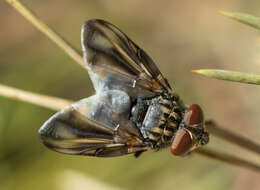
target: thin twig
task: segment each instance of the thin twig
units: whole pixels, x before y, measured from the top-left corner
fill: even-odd
[[[210,133],[211,134],[220,138],[224,140],[234,144],[240,146],[244,148],[260,155],[260,146],[254,142],[249,139],[243,137],[233,133],[219,126],[214,122],[210,120],[207,120],[205,124]]]
[[[213,151],[208,148],[201,148],[194,151],[199,154],[215,160],[217,160],[233,165],[241,167],[244,167],[255,171],[260,172],[260,165],[254,163],[250,161],[245,160],[225,153]]]
[[[80,65],[85,68],[84,63],[81,54],[68,42],[64,39],[52,29],[38,17],[37,17],[35,13],[23,4],[21,1],[17,0],[6,0],[7,2],[19,12],[29,21],[38,29],[42,32],[47,36],[61,48],[70,56]]]
[[[34,93],[29,92],[15,88],[10,87],[3,85],[0,84],[0,96],[2,96],[20,101],[22,101],[36,105],[47,108],[57,111],[73,103],[73,101],[54,97],[49,96],[41,95]],[[216,152],[212,151],[214,150],[207,149],[203,148],[205,149],[200,149],[195,151],[200,154],[216,160],[220,160],[224,162],[238,166],[247,167],[247,168],[257,170],[259,173],[260,169],[260,166],[249,161],[243,160],[239,158],[227,154]]]
[[[10,87],[3,85],[0,84],[0,96],[2,96],[16,100],[21,101],[22,101],[36,105],[50,109],[57,111],[74,102],[72,102],[72,101],[54,97],[47,96],[29,92],[15,88]]]

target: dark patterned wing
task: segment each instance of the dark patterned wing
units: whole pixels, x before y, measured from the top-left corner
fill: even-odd
[[[81,37],[84,59],[87,65],[88,70],[95,88],[97,92],[112,89],[120,89],[125,91],[132,97],[145,97],[154,96],[164,90],[172,93],[170,86],[150,57],[121,31],[113,25],[103,20],[89,20],[82,27],[82,32]]]
[[[170,86],[150,57],[124,34],[117,28],[111,24],[101,20],[91,20],[82,25],[82,32],[81,36],[84,59],[95,89],[97,93],[93,96],[82,100],[72,105],[57,113],[44,123],[39,132],[41,140],[47,147],[56,151],[69,154],[105,157],[118,156],[133,153],[137,156],[141,153],[151,148],[153,146],[144,139],[138,128],[129,120],[130,116],[133,99],[140,97],[144,98],[156,96],[164,91],[172,93]]]
[[[109,90],[99,95],[95,95],[91,97],[82,100],[72,105],[57,113],[44,123],[39,132],[41,140],[47,147],[58,152],[76,155],[84,155],[102,157],[107,157],[118,156],[133,153],[146,151],[150,148],[149,144],[145,143],[143,138],[139,131],[132,122],[128,120],[130,111],[130,98],[125,92],[117,90]]]

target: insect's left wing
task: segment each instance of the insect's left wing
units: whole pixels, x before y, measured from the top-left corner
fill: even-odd
[[[146,151],[150,148],[144,141],[139,131],[128,119],[129,109],[129,99],[125,92],[114,90],[105,93],[101,95],[95,95],[89,98],[84,99],[76,103],[69,106],[63,110],[57,113],[44,123],[44,125],[40,128],[39,132],[41,140],[47,147],[58,152],[76,155],[84,155],[102,157],[107,157],[118,156],[133,153]],[[112,100],[115,104],[110,104]]]
[[[89,72],[95,88],[97,92],[109,89],[119,89],[127,92],[132,97],[139,96],[153,96],[165,90],[172,94],[171,88],[155,64],[149,56],[122,32],[115,26],[103,20],[94,19],[86,22],[82,27],[81,39],[84,58]]]

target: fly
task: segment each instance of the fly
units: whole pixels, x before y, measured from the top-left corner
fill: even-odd
[[[67,107],[54,115],[43,124],[39,131],[41,141],[49,148],[58,152],[69,154],[103,157],[119,156],[133,153],[137,157],[143,152],[153,149],[158,150],[165,147],[170,147],[172,154],[177,155],[185,155],[195,149],[208,143],[209,139],[209,135],[205,127],[202,109],[196,103],[189,106],[185,106],[150,57],[130,39],[114,25],[102,20],[93,19],[88,21],[82,26],[81,35],[81,39],[84,61],[96,92],[93,96],[83,99]]]

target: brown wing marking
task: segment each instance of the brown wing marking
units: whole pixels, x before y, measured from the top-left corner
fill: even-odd
[[[106,72],[110,73],[115,73],[118,75],[122,75],[127,78],[132,79],[132,86],[138,87],[158,93],[165,89],[171,93],[170,87],[150,57],[133,42],[123,33],[119,29],[113,25],[107,22],[100,20],[91,20],[82,25],[82,45],[84,54],[84,58],[86,62],[89,69],[98,75],[102,78],[106,78]],[[96,67],[102,67],[98,69]]]
[[[141,49],[135,44],[137,49],[138,49],[138,55],[141,60],[144,66],[153,77],[156,81],[157,81],[170,93],[172,92],[171,88],[168,82],[165,77],[164,78],[162,74],[156,65],[153,61],[147,54],[146,52]]]
[[[93,96],[88,99],[84,99],[68,107],[52,116],[52,117],[43,124],[39,131],[41,141],[49,148],[58,152],[68,154],[93,156],[104,157],[117,156],[148,150],[149,146],[145,143],[139,133],[135,131],[134,126],[121,125],[122,121],[119,127],[105,124],[97,121],[91,118],[92,111],[97,105],[92,106],[93,101],[97,96]],[[100,117],[107,117],[110,115],[104,115],[100,114]],[[96,112],[101,112],[104,110],[93,110]],[[99,109],[103,109],[102,107],[98,108]]]
[[[166,79],[165,79],[160,71],[154,62],[148,55],[148,54],[137,45],[115,26],[105,21],[100,21],[105,25],[111,30],[118,35],[121,41],[124,42],[129,42],[124,44],[127,48],[127,45],[130,48],[128,48],[123,49],[127,52],[128,56],[133,58],[134,62],[130,61],[131,65],[135,65],[137,64],[140,66],[139,69],[140,72],[145,72],[148,76],[152,77],[152,81],[153,83],[156,81],[160,83],[164,88],[168,90],[168,92],[171,92],[171,88]],[[121,50],[122,49],[115,44],[117,50]],[[123,55],[123,53],[125,52],[121,51]]]

